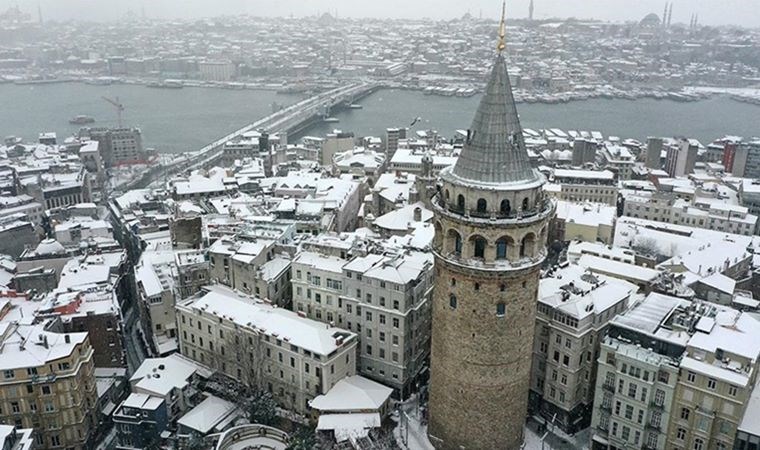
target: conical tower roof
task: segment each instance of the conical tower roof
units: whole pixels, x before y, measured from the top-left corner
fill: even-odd
[[[531,167],[524,141],[522,130],[516,108],[505,61],[501,51],[499,51],[483,96],[476,112],[465,143],[458,160],[452,170],[452,174],[464,181],[471,181],[478,184],[501,184],[530,183],[539,180],[539,174]]]

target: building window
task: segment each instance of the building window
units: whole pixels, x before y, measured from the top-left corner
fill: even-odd
[[[477,200],[476,209],[477,213],[485,213],[487,209],[487,204],[486,200],[481,198]]]
[[[478,237],[473,238],[473,257],[478,258],[484,258],[487,241],[483,238],[478,236]]]
[[[457,208],[460,212],[464,212],[465,208],[465,200],[464,196],[460,194],[457,198]]]
[[[499,259],[506,259],[507,257],[508,242],[506,238],[500,238],[496,243],[496,258]]]
[[[716,380],[712,378],[709,378],[707,384],[708,389],[715,390],[716,386]]]
[[[505,303],[501,302],[496,304],[496,313],[497,317],[504,317],[506,313],[506,307]]]
[[[704,450],[704,441],[700,438],[696,438],[694,441],[693,450]]]
[[[510,201],[505,199],[501,201],[500,208],[500,212],[501,214],[506,216],[510,214],[511,210]]]
[[[451,309],[456,309],[457,307],[457,299],[455,295],[451,293],[449,301],[449,305]]]

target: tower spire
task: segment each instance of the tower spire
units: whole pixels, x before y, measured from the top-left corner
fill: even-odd
[[[502,6],[502,11],[499,29],[499,33],[498,37],[499,37],[497,45],[497,50],[500,54],[505,48],[506,46],[505,35],[506,37],[505,22],[505,18],[506,0],[504,0]]]

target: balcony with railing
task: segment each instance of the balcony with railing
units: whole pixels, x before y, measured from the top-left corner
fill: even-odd
[[[508,208],[497,210],[488,210],[467,208],[452,202],[447,202],[440,193],[433,198],[432,205],[441,214],[458,219],[465,218],[476,221],[492,223],[525,223],[544,219],[546,215],[553,210],[554,204],[552,198],[546,198],[527,209]]]

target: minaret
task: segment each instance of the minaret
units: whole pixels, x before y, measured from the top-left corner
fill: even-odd
[[[668,29],[671,25],[672,21],[673,3],[671,2],[669,6],[668,14],[668,18],[667,23]]]
[[[434,213],[435,238],[433,243],[436,277],[432,306],[431,371],[429,410],[429,438],[437,449],[517,449],[521,447],[527,410],[540,266],[545,257],[548,222],[554,213],[554,203],[543,193],[544,177],[530,164],[504,58],[505,28],[503,11],[494,66],[457,163],[440,172],[440,187],[431,202]]]
[[[668,8],[668,4],[666,1],[665,5],[662,18],[661,21],[662,28],[667,28],[667,18]]]
[[[529,6],[529,19],[532,23],[533,20],[534,14],[534,0],[531,0]]]

